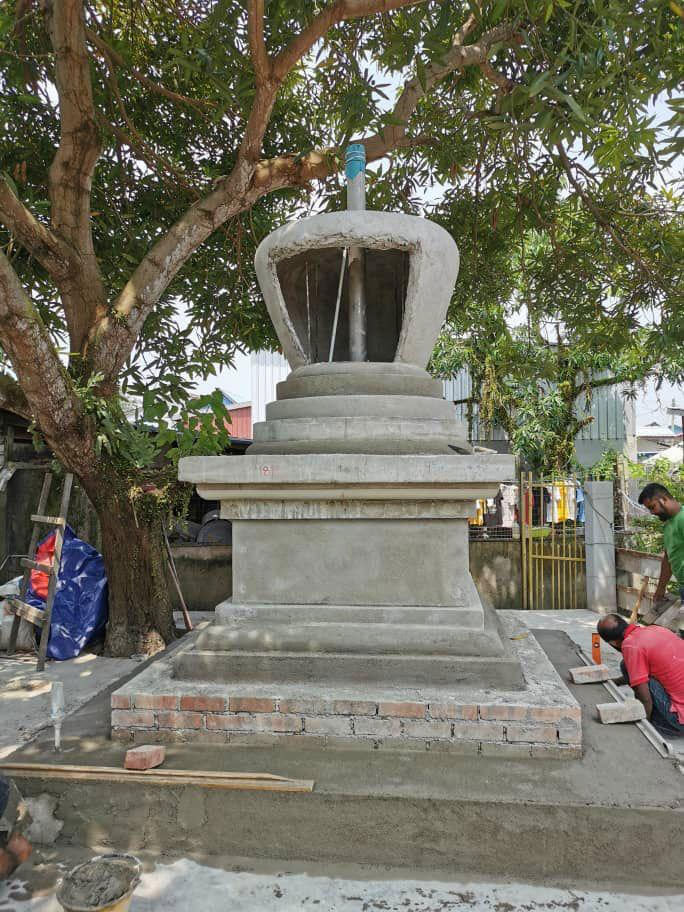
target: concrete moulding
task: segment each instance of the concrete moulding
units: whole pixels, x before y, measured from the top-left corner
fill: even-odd
[[[374,623],[437,624],[483,629],[483,617],[479,606],[466,606],[467,592],[462,592],[462,604],[449,607],[428,606],[342,605],[316,605],[316,617],[320,622],[342,620],[359,624]],[[312,609],[311,604],[240,603],[229,600],[216,607],[216,624],[229,626],[258,620],[288,623],[311,619]]]
[[[438,455],[323,454],[314,456],[298,454],[272,457],[246,455],[237,459],[231,456],[185,457],[179,461],[179,480],[202,485],[268,486],[288,485],[333,485],[343,487],[351,485],[400,485],[410,491],[415,486],[422,485],[427,494],[430,486],[438,487],[468,485],[474,488],[479,484],[498,486],[502,478],[512,477],[515,467],[514,457],[504,455],[478,454],[472,456]]]
[[[283,400],[269,403],[266,407],[266,421],[302,418],[343,418],[389,416],[395,419],[432,419],[455,420],[455,410],[452,404],[443,399],[421,396],[343,395],[332,395]]]
[[[222,499],[220,503],[221,518],[231,520],[270,520],[381,519],[413,520],[428,519],[465,519],[472,514],[472,502],[457,500],[368,500],[362,499],[334,500],[325,495],[330,492],[317,492],[322,496],[312,496],[312,491],[307,498],[298,498],[290,496],[292,492],[281,498],[255,499]],[[202,491],[210,490],[203,487]]]
[[[452,290],[458,274],[459,262],[458,248],[450,235],[441,226],[418,217],[401,214],[369,211],[357,212],[347,211],[313,216],[284,225],[262,241],[255,255],[256,274],[270,315],[287,359],[293,368],[305,366],[309,359],[304,345],[298,336],[291,319],[283,296],[277,271],[277,263],[312,249],[355,246],[370,249],[391,249],[407,251],[410,255],[409,275],[403,322],[394,360],[425,368],[446,314]]]
[[[442,399],[442,383],[422,370],[419,375],[384,371],[356,372],[349,371],[341,373],[326,372],[310,376],[298,376],[294,373],[276,386],[277,398],[278,402],[295,401],[300,398],[324,398],[340,396],[407,396],[438,400]],[[377,366],[375,363],[364,362],[365,367]],[[382,365],[388,367],[393,365]]]

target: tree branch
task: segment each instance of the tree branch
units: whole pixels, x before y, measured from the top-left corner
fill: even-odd
[[[515,35],[514,29],[510,25],[499,26],[483,34],[477,42],[466,46],[462,43],[478,24],[472,15],[454,37],[451,49],[440,63],[432,63],[425,68],[424,87],[416,75],[407,81],[391,114],[392,125],[387,126],[383,132],[370,137],[357,137],[353,141],[365,144],[367,161],[373,161],[383,157],[391,150],[415,144],[406,135],[406,126],[422,97],[449,74],[487,61],[493,47],[503,41],[510,41]],[[313,180],[326,178],[336,167],[335,149],[313,151],[305,156],[284,156],[259,162],[254,175],[253,186],[261,188],[274,189],[285,186],[305,185]]]
[[[5,255],[0,250],[0,339],[3,349],[9,358],[27,402],[31,417],[36,419],[48,443],[55,452],[68,460],[71,467],[87,476],[94,470],[96,462],[92,440],[87,430],[81,405],[70,378],[58,355],[49,333],[33,304],[24,291],[17,275]]]
[[[68,276],[74,260],[74,252],[45,225],[38,221],[30,211],[16,195],[5,177],[0,174],[0,220],[30,254],[44,267],[55,282],[59,282]]]
[[[202,113],[215,107],[214,103],[207,101],[193,98],[175,92],[156,82],[148,77],[138,69],[129,65],[127,61],[113,48],[91,29],[85,28],[85,34],[89,42],[96,47],[102,57],[108,57],[113,64],[122,69],[127,69],[136,80],[153,92],[174,102],[186,105]]]
[[[493,67],[488,60],[479,65],[482,72],[489,82],[496,86],[505,94],[509,93],[515,88],[516,84],[515,80],[511,79],[498,71]]]
[[[10,411],[30,421],[32,420],[31,410],[25,395],[23,391],[16,380],[7,373],[0,372],[0,408]]]
[[[559,142],[556,146],[563,167],[571,184],[589,210],[600,224],[606,229],[613,240],[622,251],[652,280],[659,284],[658,279],[649,266],[638,254],[623,241],[616,230],[578,180],[574,173],[572,164],[563,145]]]
[[[107,70],[106,78],[110,87],[120,114],[128,128],[128,134],[102,117],[98,117],[98,121],[104,129],[110,131],[139,155],[150,167],[154,172],[160,166],[186,189],[192,189],[190,182],[185,174],[164,157],[160,155],[143,139],[129,115],[122,98],[114,64],[109,55],[108,50],[103,50],[102,54]]]
[[[266,47],[264,35],[264,0],[249,0],[248,7],[248,35],[251,57],[257,85],[268,82],[271,74],[271,62]]]
[[[283,49],[273,60],[273,72],[277,80],[282,81],[298,62],[305,56],[315,43],[325,36],[329,29],[343,21],[351,20],[379,13],[384,13],[404,7],[413,6],[426,2],[426,0],[337,0],[317,15],[310,24]]]
[[[79,267],[60,287],[70,334],[72,350],[80,350],[92,323],[104,314],[106,298],[98,263],[94,251],[90,220],[90,206],[92,178],[100,152],[99,134],[93,100],[89,58],[86,46],[82,0],[53,0],[50,27],[51,39],[55,55],[55,76],[60,106],[60,144],[49,171],[49,186],[52,209],[52,227],[80,253]]]

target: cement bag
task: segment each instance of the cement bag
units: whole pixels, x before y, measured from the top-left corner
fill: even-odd
[[[7,650],[14,616],[10,611],[9,603],[4,600],[12,596],[19,596],[22,577],[20,576],[0,586],[0,649]],[[35,651],[35,627],[26,620],[21,618],[16,645],[17,651]]]
[[[66,525],[60,569],[52,614],[47,652],[48,658],[62,660],[77,657],[86,645],[104,635],[108,614],[108,594],[106,574],[102,557],[94,548],[76,537],[71,527]],[[25,601],[41,609],[45,609],[45,598],[41,598],[41,592],[47,594],[47,574],[33,573]],[[37,555],[42,555],[47,563],[54,552],[55,531],[51,533],[38,544]]]

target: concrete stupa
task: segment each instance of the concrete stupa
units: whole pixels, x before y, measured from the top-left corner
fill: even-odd
[[[500,750],[537,756],[578,756],[581,750],[581,710],[531,633],[520,631],[520,622],[483,604],[469,571],[468,519],[478,498],[492,497],[514,470],[512,457],[472,452],[452,404],[443,400],[441,386],[425,369],[447,309],[459,266],[457,246],[444,229],[419,217],[365,210],[362,146],[347,155],[348,211],[310,217],[281,227],[263,241],[256,254],[257,276],[291,371],[254,431],[254,442],[245,456],[187,458],[180,461],[179,476],[220,507],[233,526],[233,597],[217,607],[215,620],[112,694],[112,737],[126,741],[193,741],[235,745],[294,745],[309,750],[340,747],[454,750],[477,754]]]
[[[439,225],[415,216],[364,210],[362,146],[351,148],[347,158],[349,210],[302,219],[279,228],[262,242],[256,254],[256,273],[272,320],[292,371],[267,409],[265,421],[254,426],[254,442],[245,457],[193,457],[180,461],[180,479],[194,483],[203,498],[220,501],[221,516],[233,522],[233,600],[221,607],[216,623],[198,638],[197,649],[177,661],[176,676],[267,681],[289,680],[441,686],[460,682],[514,688],[523,686],[520,664],[501,634],[495,613],[481,602],[468,567],[468,522],[477,498],[491,497],[514,470],[513,457],[473,453],[452,403],[443,400],[441,384],[425,370],[447,310],[459,267],[459,253],[453,238]]]

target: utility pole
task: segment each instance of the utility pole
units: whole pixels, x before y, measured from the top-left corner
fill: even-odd
[[[674,406],[667,408],[667,413],[673,417],[673,426],[674,424],[674,417],[679,417],[680,419],[682,439],[682,464],[684,467],[684,408],[680,408]]]

